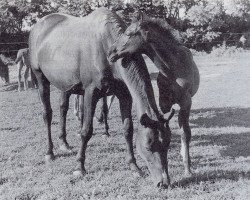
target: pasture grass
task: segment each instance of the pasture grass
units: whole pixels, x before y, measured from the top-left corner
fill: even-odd
[[[73,103],[71,98],[67,121],[68,142],[73,148],[73,153],[67,154],[60,152],[58,135],[59,131],[59,91],[53,87],[51,97],[53,112],[52,134],[55,148],[54,152],[56,156],[55,161],[49,165],[45,164],[44,158],[47,142],[45,128],[42,118],[42,108],[36,90],[31,89],[27,91],[17,92],[16,75],[15,67],[10,69],[11,85],[0,87],[0,200],[10,199],[27,200],[31,199],[42,200],[58,199],[62,200],[75,199],[178,199],[210,200],[227,199],[245,200],[250,199],[250,96],[249,88],[250,82],[250,67],[249,52],[245,52],[239,57],[213,58],[204,56],[195,58],[201,73],[201,83],[199,91],[193,100],[193,108],[190,119],[192,131],[191,153],[193,176],[189,178],[184,178],[182,160],[180,154],[180,130],[177,123],[177,116],[174,117],[170,124],[172,131],[172,140],[169,152],[169,169],[172,187],[165,190],[158,189],[154,187],[150,178],[144,161],[140,158],[135,150],[138,164],[145,173],[145,177],[134,177],[125,161],[126,150],[117,98],[112,106],[109,117],[110,138],[103,138],[104,125],[94,123],[94,135],[89,142],[86,154],[86,168],[88,172],[85,177],[76,177],[72,175],[76,162],[76,154],[80,144],[78,135],[79,123],[73,115]],[[133,109],[134,128],[135,138],[137,131],[137,118]],[[150,72],[155,72],[155,67],[148,61]],[[157,85],[153,80],[154,89]],[[156,99],[158,95],[156,90]]]

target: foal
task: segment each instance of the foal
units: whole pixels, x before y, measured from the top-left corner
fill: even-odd
[[[15,62],[17,66],[18,70],[18,90],[20,93],[21,89],[21,74],[23,67],[25,67],[24,76],[23,75],[24,83],[24,90],[27,90],[28,88],[28,82],[29,70],[31,74],[31,81],[34,87],[38,86],[37,85],[36,80],[36,78],[34,74],[30,68],[29,53],[29,49],[27,48],[23,48],[25,49],[19,49],[17,55]]]

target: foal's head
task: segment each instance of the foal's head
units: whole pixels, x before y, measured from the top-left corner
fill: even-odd
[[[121,36],[115,42],[110,49],[109,54],[109,61],[114,62],[120,58],[129,55],[136,53],[142,53],[149,54],[153,51],[152,44],[158,48],[162,48],[163,49],[168,48],[172,45],[175,45],[179,43],[179,36],[176,30],[174,30],[165,20],[149,18],[146,14],[142,13],[138,13],[134,18],[131,24]]]

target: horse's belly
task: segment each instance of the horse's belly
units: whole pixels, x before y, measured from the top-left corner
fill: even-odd
[[[39,67],[45,76],[49,81],[52,84],[59,89],[63,91],[65,91],[69,90],[73,87],[81,82],[80,77],[79,66],[76,61],[77,60],[72,60],[66,57],[66,60],[63,56],[59,58],[54,57],[53,59],[47,58],[47,59],[43,57],[43,59],[39,61]]]
[[[46,78],[50,81],[49,82],[59,89],[63,91],[65,91],[69,90],[73,87],[81,82],[78,75],[75,70],[74,70],[69,67],[59,65],[61,66],[59,66],[55,64],[53,65],[45,65],[41,67],[41,69]]]

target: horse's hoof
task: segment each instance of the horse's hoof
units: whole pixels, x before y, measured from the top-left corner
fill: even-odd
[[[142,171],[138,170],[140,171],[132,171],[132,173],[133,177],[138,178],[143,177],[143,175]]]
[[[142,170],[139,169],[136,165],[132,164],[130,164],[130,168],[134,177],[143,177],[144,176],[144,172],[143,174]]]
[[[188,171],[184,173],[184,178],[189,178],[193,176],[193,173],[189,171]]]
[[[87,173],[85,171],[79,170],[75,170],[73,173],[73,175],[77,177],[81,177],[85,175]]]
[[[50,164],[55,158],[54,154],[48,154],[46,155],[45,156],[45,160],[46,164]]]
[[[67,153],[72,153],[72,148],[68,145],[63,144],[63,145],[60,146],[59,149],[64,152]]]

